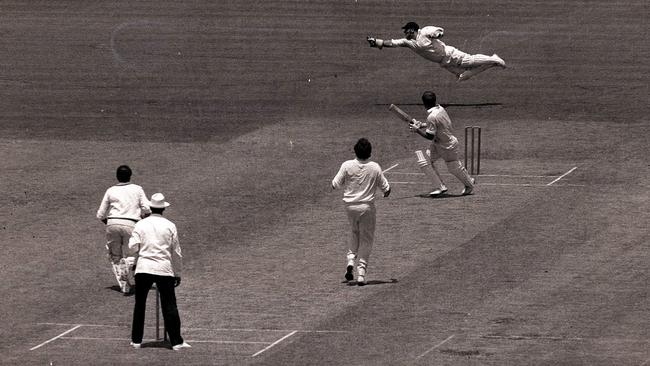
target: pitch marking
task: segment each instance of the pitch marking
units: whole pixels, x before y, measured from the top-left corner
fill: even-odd
[[[397,163],[392,166],[384,170],[384,174],[385,173],[398,166],[399,164]]]
[[[549,187],[549,184],[536,184],[514,183],[477,183],[477,187],[484,186],[510,186],[531,187]],[[425,185],[429,183],[425,182],[401,181],[389,181],[390,184],[402,184],[421,185]],[[584,187],[584,185],[572,184],[564,184],[560,185],[556,185],[553,187]]]
[[[226,344],[270,344],[270,342],[250,341],[227,341],[205,340],[196,340],[188,339],[187,342],[190,343],[203,343]],[[130,338],[120,338],[110,337],[106,338],[100,337],[60,337],[60,339],[81,340],[91,340],[114,341],[130,341]]]
[[[480,174],[479,177],[501,177],[524,178],[546,178],[557,177],[557,175],[522,175],[502,174]],[[412,172],[391,172],[391,174],[409,175],[413,175],[424,176],[424,173]],[[442,175],[447,176],[452,176],[451,174],[447,174],[443,173]]]
[[[296,329],[288,334],[261,350],[252,355],[252,357],[255,357],[264,352],[268,350],[281,342],[286,339],[298,332]]]
[[[196,330],[219,331],[230,331],[253,332],[291,332],[295,329],[267,329],[245,328],[204,328],[198,327],[196,328],[183,328],[184,330],[189,331]],[[44,325],[54,325],[69,326],[78,325],[86,327],[104,327],[121,328],[130,327],[130,325],[116,325],[94,324],[79,324],[67,323],[45,322],[40,322],[35,324]],[[297,332],[306,333],[350,333],[350,331],[328,330],[296,330]],[[146,326],[146,328],[152,328],[155,326]]]
[[[420,359],[421,358],[430,352],[436,349],[441,346],[445,343],[452,339],[455,335],[452,334],[452,335],[448,337],[448,338],[437,344],[422,354],[417,357],[416,359]]]
[[[83,325],[76,325],[76,326],[42,343],[36,346],[31,348],[30,351],[32,351],[41,347],[57,339],[62,337],[71,332],[81,327]]]
[[[568,171],[551,182],[547,184],[547,186],[551,186],[552,185],[566,176],[578,168],[576,167],[574,167]]]

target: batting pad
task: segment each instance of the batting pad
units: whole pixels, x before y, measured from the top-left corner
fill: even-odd
[[[438,173],[434,168],[429,160],[425,156],[422,150],[415,151],[417,159],[417,163],[421,170],[430,180],[435,188],[439,188],[443,186],[443,182]]]

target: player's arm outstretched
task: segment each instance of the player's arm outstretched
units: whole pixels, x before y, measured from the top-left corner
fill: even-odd
[[[367,41],[372,48],[395,47],[407,47],[420,37],[425,37],[431,39],[438,39],[444,36],[444,28],[433,26],[427,26],[421,29],[420,30],[418,25],[414,23],[409,23],[403,27],[405,34],[405,38],[395,39],[381,39],[371,36],[367,36]]]
[[[375,48],[381,49],[384,47],[395,47],[397,46],[393,44],[392,40],[387,40],[379,39],[374,37],[368,36],[367,39],[368,44],[369,43],[370,47]]]

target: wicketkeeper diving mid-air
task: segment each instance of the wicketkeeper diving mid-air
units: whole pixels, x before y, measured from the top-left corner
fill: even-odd
[[[422,57],[433,62],[437,63],[448,71],[456,75],[459,81],[463,81],[467,80],[473,76],[495,66],[505,68],[505,62],[496,54],[489,56],[481,54],[476,54],[472,55],[459,50],[455,47],[449,46],[439,40],[444,35],[444,29],[436,26],[426,26],[420,30],[418,23],[413,22],[409,22],[402,27],[406,38],[396,39],[384,40],[369,36],[367,40],[371,47],[382,49],[384,47],[407,47]]]

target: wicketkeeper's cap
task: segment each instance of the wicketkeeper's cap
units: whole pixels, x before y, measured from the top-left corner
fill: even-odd
[[[161,193],[156,193],[152,195],[150,202],[150,207],[153,208],[165,208],[171,205],[167,201],[166,203],[164,195]]]
[[[420,29],[419,25],[417,23],[413,22],[408,22],[401,28],[405,30],[408,29],[412,29],[416,30],[416,31]]]

